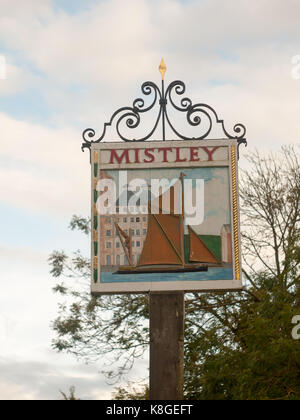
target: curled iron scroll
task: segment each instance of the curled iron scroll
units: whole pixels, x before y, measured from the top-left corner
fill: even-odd
[[[84,130],[83,135],[82,151],[86,148],[90,149],[93,143],[98,143],[104,140],[107,132],[107,128],[115,124],[116,131],[120,139],[126,142],[142,142],[151,138],[157,130],[160,122],[162,122],[163,129],[161,139],[166,141],[165,123],[176,137],[183,140],[201,140],[208,139],[211,132],[215,125],[219,124],[223,135],[228,139],[236,139],[239,147],[242,144],[247,145],[246,134],[246,127],[240,123],[235,124],[231,134],[225,127],[224,120],[220,119],[215,110],[211,106],[204,103],[199,103],[193,104],[190,98],[184,96],[177,104],[174,98],[174,91],[177,96],[184,95],[186,88],[184,82],[178,80],[171,82],[165,90],[164,85],[163,79],[161,89],[154,83],[149,81],[144,83],[141,88],[143,94],[148,97],[153,96],[149,104],[145,106],[145,100],[142,98],[135,99],[131,107],[123,107],[114,112],[109,122],[106,122],[101,135],[97,138],[95,130],[91,128]],[[147,133],[141,137],[136,137],[133,135],[129,137],[122,132],[122,127],[125,125],[128,129],[133,130],[140,127],[142,120],[141,115],[155,109],[154,116],[154,123],[152,128]],[[168,110],[171,106],[174,110],[181,113],[185,113],[188,126],[199,128],[197,135],[192,137],[184,134],[177,128],[171,120]],[[159,140],[158,135],[154,139]]]

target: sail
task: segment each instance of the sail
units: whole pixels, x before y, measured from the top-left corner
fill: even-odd
[[[190,262],[212,263],[216,263],[218,264],[219,262],[215,255],[213,254],[199,237],[195,231],[189,226],[188,227],[189,231],[190,243],[190,254],[189,258]]]
[[[183,218],[181,214],[175,214],[177,204],[175,198],[175,189],[174,186],[169,189],[170,195],[170,203],[169,214],[162,214],[163,202],[163,198],[164,194],[160,195],[156,203],[156,207],[152,205],[150,212],[159,214],[149,214],[148,219],[148,230],[147,235],[138,265],[140,266],[151,265],[184,265],[183,238]]]
[[[138,266],[151,265],[183,265],[182,256],[180,250],[180,226],[178,223],[178,218],[175,218],[171,215],[148,215],[148,232],[140,258]]]

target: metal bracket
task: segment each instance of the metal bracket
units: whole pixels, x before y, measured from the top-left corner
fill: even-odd
[[[190,98],[184,97],[180,100],[180,105],[176,104],[173,99],[174,92],[179,96],[184,94],[186,89],[184,82],[177,80],[170,83],[166,89],[164,83],[164,76],[166,69],[163,59],[159,67],[162,78],[161,89],[155,83],[150,81],[143,83],[141,89],[143,94],[147,96],[153,95],[152,102],[146,107],[144,99],[140,98],[135,99],[131,107],[123,107],[114,112],[109,122],[105,122],[103,131],[99,138],[95,139],[96,133],[94,129],[88,127],[83,133],[83,139],[82,150],[91,149],[91,144],[101,142],[105,137],[107,128],[115,123],[116,130],[120,139],[126,142],[142,142],[151,138],[157,130],[160,122],[162,130],[161,139],[166,141],[166,124],[178,139],[185,140],[203,140],[208,138],[215,124],[220,124],[221,129],[225,137],[229,139],[236,139],[238,143],[238,149],[241,144],[247,146],[246,133],[246,128],[241,122],[234,125],[232,134],[227,131],[224,124],[224,120],[220,119],[215,111],[211,106],[204,103],[199,103],[193,104]],[[133,130],[140,126],[141,120],[141,115],[152,110],[158,103],[157,116],[153,127],[145,136],[138,138],[133,137],[128,137],[122,134],[121,129],[122,121],[128,128]],[[200,129],[195,137],[186,136],[175,127],[170,118],[168,111],[168,106],[179,112],[186,114],[187,124]],[[207,124],[202,124],[204,119]],[[160,139],[155,136],[155,140]]]

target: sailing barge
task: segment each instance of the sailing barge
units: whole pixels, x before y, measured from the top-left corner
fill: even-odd
[[[169,191],[170,207],[168,214],[163,214],[163,193],[158,200],[158,211],[153,213],[153,207],[149,203],[148,226],[147,235],[139,261],[136,266],[132,262],[132,233],[130,228],[129,235],[121,229],[119,225],[115,222],[115,226],[123,248],[129,263],[127,266],[121,266],[114,274],[131,274],[154,273],[178,273],[207,271],[209,267],[220,267],[223,265],[199,237],[192,227],[188,225],[189,237],[189,251],[188,262],[186,262],[185,253],[184,228],[185,224],[184,215],[184,206],[183,173],[180,174],[182,207],[181,215],[175,212],[175,205],[176,201],[175,192],[176,185],[172,186]]]

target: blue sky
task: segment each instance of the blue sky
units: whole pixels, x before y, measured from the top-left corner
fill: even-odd
[[[46,259],[53,249],[64,249],[70,252],[79,248],[89,255],[89,240],[67,229],[72,214],[88,216],[89,212],[90,178],[88,153],[81,153],[82,131],[89,126],[101,134],[103,125],[120,106],[131,105],[136,96],[142,96],[140,86],[146,79],[160,83],[158,68],[162,56],[167,64],[166,84],[179,78],[186,83],[186,95],[196,102],[203,102],[213,106],[229,132],[238,121],[247,126],[248,149],[242,151],[240,166],[245,167],[244,152],[257,148],[262,153],[279,149],[282,144],[299,144],[300,130],[299,121],[300,80],[292,77],[292,57],[300,54],[299,35],[300,2],[292,0],[235,1],[205,0],[38,0],[0,0],[0,53],[6,60],[6,80],[0,79],[0,172],[0,227],[0,256],[2,271],[2,283],[0,299],[0,395],[13,399],[17,396],[33,399],[58,397],[57,388],[66,389],[74,383],[85,398],[109,397],[112,388],[108,389],[103,376],[97,373],[102,366],[84,367],[69,357],[55,354],[51,349],[51,332],[49,326],[56,313],[57,298],[51,294],[52,281]],[[144,360],[131,375],[143,376],[148,365]],[[58,387],[48,379],[51,371],[56,378]],[[184,132],[184,120],[178,120],[180,127]],[[39,389],[37,376],[44,385]],[[21,378],[17,370],[24,369]],[[151,117],[146,122],[151,125]]]
[[[53,2],[54,10],[63,10],[70,15],[79,14],[83,11],[88,9],[93,5],[97,3],[97,0],[85,0],[84,2],[81,0],[54,0]]]

